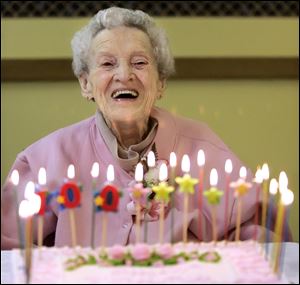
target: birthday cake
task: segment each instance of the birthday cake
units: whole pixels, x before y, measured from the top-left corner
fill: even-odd
[[[57,284],[61,283],[118,284],[122,283],[143,284],[151,283],[162,284],[172,283],[181,284],[187,283],[194,284],[218,283],[245,284],[257,283],[266,284],[284,284],[284,280],[273,273],[269,263],[263,256],[261,252],[261,246],[257,243],[252,241],[238,242],[228,242],[226,245],[224,241],[216,243],[196,243],[158,244],[154,245],[140,244],[125,246],[118,245],[108,248],[72,248],[68,247],[62,248],[34,248],[32,255],[32,268],[30,276],[30,283],[40,283]],[[20,250],[15,249],[12,254],[13,258],[14,271],[15,283],[25,283],[24,259]]]

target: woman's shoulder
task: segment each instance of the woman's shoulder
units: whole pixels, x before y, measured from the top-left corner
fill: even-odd
[[[58,129],[43,137],[39,139],[27,147],[24,151],[28,152],[35,151],[40,149],[44,151],[51,148],[52,149],[56,147],[76,145],[77,143],[81,142],[89,136],[89,131],[92,125],[95,124],[95,117],[93,116],[78,122],[62,128]]]
[[[184,117],[170,112],[161,108],[155,108],[155,114],[157,114],[158,121],[163,121],[171,128],[173,132],[176,132],[176,136],[179,137],[193,140],[197,140],[202,141],[211,142],[215,144],[219,144],[223,146],[223,142],[215,132],[209,127],[207,123],[190,118]]]

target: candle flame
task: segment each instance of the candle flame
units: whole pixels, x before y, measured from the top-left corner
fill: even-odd
[[[262,183],[263,181],[263,176],[261,168],[258,168],[255,174],[255,182],[258,183]]]
[[[210,185],[212,186],[216,186],[218,182],[218,174],[216,169],[214,168],[213,168],[210,173]]]
[[[35,186],[33,182],[31,181],[29,181],[26,185],[25,189],[24,196],[27,200],[30,200],[33,195],[35,195]]]
[[[294,198],[294,194],[293,193],[290,189],[286,189],[285,191],[281,193],[281,201],[285,206],[289,205],[293,202]]]
[[[67,175],[69,179],[73,179],[75,176],[75,168],[73,164],[70,164],[68,168]]]
[[[110,164],[107,169],[107,181],[112,182],[114,181],[114,169],[113,165]]]
[[[240,178],[245,179],[247,175],[247,172],[246,167],[242,166],[240,169],[239,173],[240,177]]]
[[[227,159],[225,162],[225,171],[228,175],[229,174],[231,173],[233,169],[232,162],[230,159]]]
[[[98,162],[94,162],[92,166],[91,175],[93,178],[97,178],[99,174],[99,164]]]
[[[262,167],[263,178],[264,180],[268,180],[269,178],[269,168],[267,163],[264,163]]]
[[[275,195],[277,194],[278,184],[277,180],[274,178],[272,178],[270,182],[269,188],[269,192],[271,195]]]
[[[149,167],[155,167],[155,156],[153,151],[150,151],[147,156],[147,163]]]
[[[19,206],[19,208],[18,212],[20,217],[23,218],[27,218],[33,215],[33,212],[31,208],[30,202],[27,200],[22,200]]]
[[[45,168],[41,167],[39,170],[38,177],[38,183],[41,185],[46,185],[46,179],[47,181],[46,176],[46,172]]]
[[[287,189],[288,189],[288,179],[286,173],[283,171],[281,171],[279,175],[279,190],[281,194]]]
[[[168,172],[167,165],[164,163],[162,163],[159,170],[159,179],[162,183],[162,181],[166,181],[168,176]]]
[[[170,155],[170,166],[173,167],[171,168],[176,167],[177,163],[177,161],[176,154],[173,152],[171,152]]]
[[[138,182],[142,182],[143,180],[143,165],[140,163],[138,163],[135,170],[135,180]]]
[[[198,152],[197,159],[197,163],[199,167],[200,167],[204,166],[205,162],[205,155],[203,150],[201,148]]]
[[[19,183],[19,172],[17,170],[13,170],[12,174],[11,175],[11,180],[12,182],[16,187]]]
[[[181,168],[183,172],[188,173],[190,170],[190,160],[188,155],[186,154],[185,154],[182,159],[181,164]]]

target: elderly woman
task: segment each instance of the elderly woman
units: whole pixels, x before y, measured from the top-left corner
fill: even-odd
[[[72,41],[73,57],[73,70],[79,81],[82,95],[89,100],[93,100],[97,108],[95,116],[73,125],[56,131],[33,144],[19,154],[12,168],[20,172],[20,182],[17,188],[19,201],[22,199],[26,183],[31,180],[36,182],[39,169],[45,167],[47,174],[47,188],[52,193],[59,188],[66,177],[68,166],[74,163],[76,174],[75,179],[82,184],[81,206],[74,209],[77,245],[89,246],[93,233],[96,246],[101,244],[102,212],[95,214],[95,221],[92,225],[93,197],[92,178],[90,172],[94,161],[100,164],[100,173],[97,183],[99,190],[106,179],[106,171],[109,164],[113,164],[115,171],[115,184],[123,194],[116,213],[107,213],[107,246],[115,244],[126,244],[135,242],[137,228],[135,219],[136,213],[128,187],[134,180],[134,170],[138,162],[143,161],[151,149],[155,151],[157,166],[163,161],[169,162],[170,152],[175,152],[179,162],[185,153],[191,158],[191,177],[198,177],[199,169],[196,163],[198,150],[202,149],[206,156],[204,184],[204,190],[209,188],[209,173],[212,168],[217,168],[219,175],[218,188],[225,189],[224,166],[226,159],[231,159],[234,167],[231,177],[232,181],[238,179],[241,162],[228,148],[205,124],[187,119],[176,117],[164,110],[154,107],[156,100],[163,96],[167,78],[174,72],[174,62],[164,32],[154,24],[153,20],[142,11],[134,11],[115,7],[99,11],[86,26],[76,33]],[[71,245],[71,231],[68,210],[61,210],[55,198],[49,204],[49,210],[44,217],[43,238],[54,236],[54,245],[58,246]],[[201,210],[197,205],[198,198],[195,194],[190,196],[188,219],[188,239],[208,241],[212,239],[212,220],[210,206],[203,197]],[[8,180],[4,186],[2,198],[2,248],[7,249],[19,246],[18,231],[12,183]],[[181,241],[183,224],[182,193],[175,191],[176,208],[166,204],[164,240],[169,243],[171,222],[173,220],[173,241]],[[224,198],[216,208],[217,238],[224,239],[226,222],[228,225],[229,237],[233,237],[236,223],[237,209],[234,195],[229,194],[227,222],[226,219]],[[241,222],[240,239],[252,238],[255,226],[252,221],[256,211],[255,202],[255,191],[250,191],[244,198]],[[159,222],[158,217],[159,206],[150,200],[150,207],[141,209],[141,228],[147,223],[147,243],[158,243]],[[179,164],[176,169],[177,176],[182,175]],[[37,227],[34,229],[34,241],[37,242]],[[145,240],[144,231],[141,230],[141,241]],[[198,227],[200,216],[202,229]],[[248,171],[248,180],[253,179]],[[195,185],[196,194],[199,186]]]

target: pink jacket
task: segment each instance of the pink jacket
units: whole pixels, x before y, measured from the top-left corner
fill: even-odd
[[[135,232],[136,228],[131,215],[127,209],[127,205],[131,200],[128,192],[124,189],[134,178],[122,169],[111,154],[96,125],[94,116],[75,124],[56,131],[34,143],[19,154],[11,170],[18,169],[20,176],[20,182],[17,189],[19,201],[23,199],[25,186],[29,179],[37,183],[39,167],[45,167],[47,174],[47,186],[50,191],[56,190],[63,182],[67,175],[67,169],[70,164],[75,164],[76,180],[83,185],[81,201],[81,206],[75,209],[75,217],[77,245],[89,246],[91,239],[92,207],[92,178],[90,173],[92,165],[95,161],[99,162],[100,172],[97,185],[100,187],[106,180],[106,171],[109,164],[114,164],[115,178],[114,183],[123,192],[117,213],[108,213],[107,245],[120,244],[124,245],[135,241]],[[231,181],[238,180],[240,168],[243,164],[219,138],[205,124],[188,119],[177,117],[159,108],[154,108],[152,115],[159,123],[155,141],[158,155],[158,159],[169,160],[170,152],[175,151],[177,158],[177,175],[182,175],[180,163],[183,155],[188,154],[191,161],[191,177],[199,178],[199,168],[197,164],[197,154],[200,148],[204,150],[206,159],[204,170],[204,191],[210,188],[209,175],[212,168],[216,168],[218,172],[218,189],[225,191],[225,176],[224,167],[226,159],[231,158],[233,165],[233,171],[231,175]],[[2,250],[19,246],[18,231],[16,215],[17,211],[13,193],[12,183],[7,179],[3,189],[2,202],[2,227],[1,231],[2,243]],[[45,219],[43,236],[46,237],[55,232],[55,246],[71,245],[70,223],[68,210],[59,210],[58,205],[53,198],[50,204],[50,212],[45,214]],[[210,206],[204,197],[201,213],[203,227],[201,231],[198,226],[198,213],[197,194],[190,196],[188,221],[189,227],[189,239],[200,239],[208,241],[212,239],[212,228]],[[256,185],[253,185],[252,189],[243,197],[241,239],[253,238],[253,225],[252,221],[256,210]],[[175,241],[182,241],[183,218],[182,207],[183,195],[177,191],[175,197],[177,208],[174,212],[174,221],[173,228]],[[223,196],[217,208],[217,230],[219,240],[224,237],[225,200]],[[229,227],[232,238],[236,222],[237,208],[232,188],[229,194],[229,212],[230,220]],[[159,221],[148,221],[148,229],[147,242],[152,243],[158,242],[159,234]],[[100,246],[102,226],[101,211],[95,217],[95,244]],[[171,211],[168,211],[165,220],[165,231],[164,238],[166,242],[170,241],[171,219]],[[252,174],[248,169],[247,181],[252,182]],[[37,241],[37,232],[35,227],[33,240]],[[143,241],[143,229],[140,234]],[[197,184],[194,192],[198,191]]]

